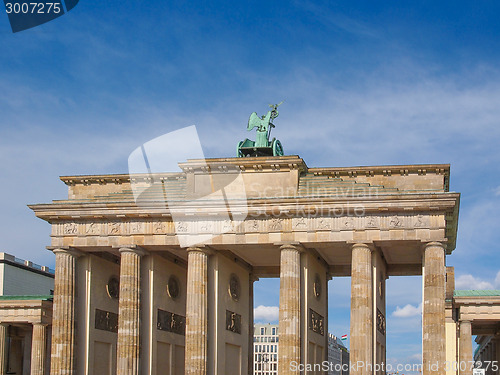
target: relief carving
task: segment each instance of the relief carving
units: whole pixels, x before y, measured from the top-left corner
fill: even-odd
[[[95,329],[116,333],[118,332],[118,314],[112,312],[96,309],[95,314]]]
[[[308,226],[305,218],[293,218],[292,220],[294,229],[307,229]]]
[[[318,300],[320,299],[322,290],[321,279],[318,273],[317,275],[316,273],[315,278],[313,285],[313,291],[314,295]]]
[[[176,276],[172,275],[171,275],[167,283],[167,293],[173,300],[177,299],[180,294],[180,285],[179,281]]]
[[[391,219],[389,223],[390,227],[395,228],[399,228],[403,227],[403,222],[399,216],[395,215],[396,216],[391,217]]]
[[[425,227],[424,216],[422,215],[418,215],[415,222],[414,223],[414,227],[416,228]]]
[[[235,229],[233,229],[233,225],[231,221],[229,220],[225,220],[222,222],[221,231],[223,233],[231,232]]]
[[[132,222],[130,225],[130,232],[131,234],[135,234],[142,233],[142,223],[140,222]]]
[[[108,281],[106,288],[107,293],[111,299],[118,299],[119,297],[119,290],[120,290],[118,277],[114,276],[112,276]]]
[[[379,226],[378,222],[378,218],[374,216],[369,216],[368,218],[367,216],[366,228],[378,228]]]
[[[353,229],[354,227],[354,218],[352,217],[347,217],[343,219],[342,224],[343,228],[348,229]]]
[[[239,334],[241,334],[241,315],[235,313],[230,311],[226,310],[226,330]]]
[[[239,279],[236,274],[232,274],[231,273],[229,282],[228,291],[230,296],[234,301],[238,301],[240,296],[240,283]]]
[[[166,229],[165,228],[165,223],[161,222],[157,222],[153,223],[153,232],[156,234],[161,234],[165,233]]]
[[[377,329],[381,334],[385,335],[386,329],[386,324],[385,317],[379,309],[377,309],[377,319],[376,326],[377,324]]]
[[[254,219],[246,222],[246,225],[247,231],[252,232],[258,232],[259,230],[259,221],[258,221]]]
[[[110,223],[109,226],[109,234],[113,235],[114,234],[119,234],[121,231],[121,223],[120,223],[114,222],[116,223]]]
[[[316,333],[320,334],[320,335],[324,336],[324,317],[319,314],[313,310],[309,308],[309,329]]]
[[[158,309],[157,318],[157,329],[163,331],[170,332],[181,335],[185,335],[186,318],[183,316],[166,311]]]
[[[328,219],[326,218],[319,218],[317,222],[317,228],[321,230],[329,230],[331,229],[331,225]]]
[[[64,234],[68,235],[77,234],[78,232],[78,227],[76,223],[65,223],[64,226]]]
[[[88,223],[86,227],[86,234],[90,235],[94,235],[99,234],[99,227],[97,223]]]
[[[272,231],[278,231],[282,230],[282,226],[283,220],[282,218],[273,218],[269,223],[269,230]]]
[[[213,227],[211,222],[201,222],[199,227],[201,232],[211,233]]]
[[[176,231],[180,233],[184,233],[187,232],[188,228],[187,223],[185,222],[176,222],[175,221]]]

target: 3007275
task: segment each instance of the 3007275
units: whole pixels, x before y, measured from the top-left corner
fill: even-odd
[[[18,2],[14,3],[5,3],[7,15],[12,13],[17,14],[49,14],[47,13],[57,14],[61,13],[62,9],[61,7],[61,3],[55,2],[25,2],[21,3]]]

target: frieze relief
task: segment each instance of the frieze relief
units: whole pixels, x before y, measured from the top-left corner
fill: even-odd
[[[311,225],[309,223],[309,218],[299,217],[301,218],[292,218],[292,229],[297,231],[306,230],[310,229]]]
[[[151,219],[147,221],[130,221],[102,222],[93,221],[80,223],[70,222],[53,224],[53,236],[107,236],[142,235],[189,234],[196,233],[217,235],[227,233],[262,233],[281,232],[288,229],[291,222],[291,230],[296,232],[313,231],[322,232],[360,230],[389,230],[430,228],[432,223],[440,222],[440,220],[431,220],[431,215],[409,215],[398,214],[392,215],[343,216],[335,217],[323,217],[265,218],[248,218],[244,221],[216,220],[182,221],[156,221]]]
[[[282,230],[283,228],[283,223],[284,219],[282,218],[271,218],[268,222],[267,220],[268,228],[269,232],[277,232]]]

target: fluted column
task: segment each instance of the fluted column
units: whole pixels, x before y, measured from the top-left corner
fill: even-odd
[[[423,305],[423,375],[445,375],[445,344],[446,340],[445,333],[445,250],[443,244],[436,242],[425,244],[423,260],[424,266]]]
[[[254,282],[259,280],[255,275],[251,274],[249,276],[249,324],[248,347],[248,375],[253,375],[254,371],[254,353],[253,349],[254,327]]]
[[[207,318],[208,306],[207,283],[208,285],[208,261],[209,253],[208,249],[202,248],[194,247],[188,249],[187,297],[186,306],[186,336],[185,359],[185,375],[207,375],[207,342],[208,322]]]
[[[291,245],[281,245],[280,262],[280,286],[279,309],[279,340],[278,363],[278,375],[286,375],[290,374],[291,363],[295,361],[296,365],[301,363],[300,330],[300,318],[301,284],[300,286],[301,263],[300,259],[302,250],[299,246]]]
[[[45,366],[47,335],[47,326],[44,324],[37,323],[39,324],[33,324],[32,342],[31,357],[31,375],[45,375]]]
[[[121,256],[120,265],[120,281],[119,304],[118,330],[117,347],[117,375],[139,375],[140,346],[140,275],[141,257],[146,253],[138,248],[119,248]]]
[[[4,375],[6,373],[7,369],[7,337],[8,329],[7,325],[3,324],[0,324],[0,375]]]
[[[497,361],[496,364],[498,367],[496,374],[500,374],[500,337],[496,336],[495,341],[496,347],[494,361]]]
[[[366,375],[372,373],[373,339],[373,300],[372,285],[373,281],[372,270],[372,250],[367,244],[353,244],[352,249],[351,282],[351,308],[350,331],[350,363],[355,364],[350,373],[352,375]]]
[[[51,375],[72,375],[76,374],[75,365],[75,305],[76,281],[76,262],[78,257],[82,255],[79,251],[71,249],[57,249],[52,251],[56,254],[56,261],[55,280],[53,306],[52,331],[51,368]]]
[[[473,372],[471,364],[473,359],[472,346],[472,337],[471,322],[466,320],[459,322],[459,365],[458,367],[460,375],[472,375]]]

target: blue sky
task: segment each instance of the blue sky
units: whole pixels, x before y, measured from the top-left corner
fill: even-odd
[[[451,190],[462,193],[457,249],[446,261],[456,267],[459,288],[500,288],[500,257],[497,250],[500,201],[500,24],[498,18],[500,3],[493,1],[441,1],[403,2],[397,1],[243,2],[82,1],[69,14],[36,28],[12,35],[6,15],[0,17],[0,143],[2,211],[0,218],[0,249],[42,264],[53,265],[54,257],[43,248],[49,243],[49,225],[35,218],[26,205],[65,197],[67,187],[58,180],[58,175],[113,173],[126,173],[128,154],[140,144],[173,130],[196,124],[207,157],[233,156],[237,142],[246,137],[246,122],[251,111],[265,112],[268,104],[285,100],[273,134],[281,140],[286,154],[298,154],[311,166],[341,166],[420,163],[451,163]],[[415,276],[388,280],[388,358],[396,362],[419,360],[421,279]],[[349,278],[330,281],[330,331],[339,335],[349,332]],[[270,280],[256,283],[256,305],[276,306],[279,294],[268,293]]]

